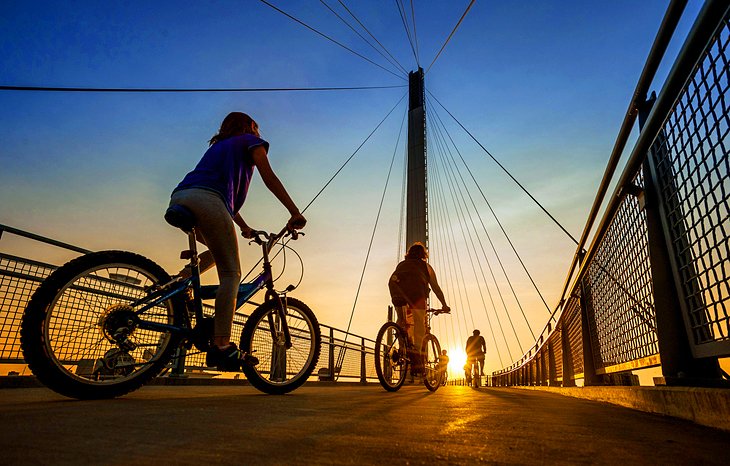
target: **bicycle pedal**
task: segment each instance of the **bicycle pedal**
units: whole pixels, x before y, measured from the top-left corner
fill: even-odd
[[[259,359],[251,354],[245,353],[241,359],[241,363],[242,365],[246,365],[250,367],[254,367],[259,364]]]

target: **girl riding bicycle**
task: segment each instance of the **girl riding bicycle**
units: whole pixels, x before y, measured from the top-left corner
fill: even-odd
[[[425,316],[430,285],[443,307],[441,308],[445,313],[450,311],[443,293],[438,283],[435,272],[431,266],[425,261],[429,256],[423,243],[417,242],[410,246],[404,260],[399,263],[389,280],[389,288],[392,300],[398,316],[398,324],[407,331],[412,341],[419,345],[425,333]]]
[[[200,271],[204,272],[216,265],[220,284],[215,301],[214,344],[207,354],[206,364],[224,370],[240,370],[241,353],[235,344],[230,341],[235,302],[241,275],[238,246],[234,223],[238,225],[244,238],[252,238],[252,230],[238,212],[246,199],[250,182],[257,167],[265,185],[287,209],[291,216],[287,224],[288,229],[302,229],[306,221],[269,164],[267,155],[269,143],[260,138],[258,125],[249,115],[239,112],[232,112],[225,117],[218,132],[209,140],[209,147],[193,171],[189,172],[172,192],[170,205],[180,205],[191,211],[195,218],[195,225],[198,240],[209,248],[200,255]],[[186,276],[191,272],[184,269],[179,275]]]

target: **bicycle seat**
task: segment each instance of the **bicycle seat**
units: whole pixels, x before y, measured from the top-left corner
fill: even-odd
[[[169,207],[165,213],[164,218],[169,224],[186,232],[190,232],[195,225],[195,216],[189,209],[181,205],[176,204]]]

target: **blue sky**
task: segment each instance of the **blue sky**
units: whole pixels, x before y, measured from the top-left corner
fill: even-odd
[[[161,217],[173,186],[194,166],[224,115],[233,110],[247,111],[259,122],[264,137],[271,142],[271,163],[300,207],[307,203],[401,97],[405,88],[362,91],[287,93],[150,94],[0,92],[0,222],[92,249],[131,249],[146,255],[172,271],[181,265],[176,258],[185,241]],[[576,237],[580,234],[623,116],[668,1],[605,1],[477,2],[426,77],[426,86]],[[4,2],[0,26],[0,84],[35,86],[207,88],[401,85],[405,82],[300,26],[257,0],[194,2]],[[308,211],[308,234],[297,246],[305,261],[305,280],[296,295],[311,305],[324,324],[347,326],[379,202],[405,108],[401,105]],[[551,305],[555,306],[573,251],[573,245],[442,111],[436,108]],[[372,338],[385,317],[388,300],[385,282],[398,257],[397,237],[403,148],[401,143],[353,322],[353,331]],[[394,1],[347,2],[352,11],[409,71],[417,66]],[[414,1],[421,66],[427,68],[469,2]],[[275,5],[380,64],[388,64],[317,1],[275,1]],[[276,229],[287,216],[257,179],[243,213],[254,227]],[[473,324],[487,333],[487,314],[475,300],[436,328],[455,349]],[[525,301],[527,318],[537,332],[545,325],[546,311],[510,258],[505,260]],[[660,83],[702,3],[691,1],[658,77]],[[2,246],[50,262],[64,260],[61,254],[4,236]],[[511,309],[524,347],[533,342],[521,316]],[[244,269],[257,257],[254,249],[241,246]],[[487,366],[491,370],[501,365],[492,352]],[[511,341],[513,356],[521,354],[515,341]],[[432,251],[435,260],[447,252]],[[445,279],[444,288],[457,287]],[[505,240],[495,239],[502,250]]]

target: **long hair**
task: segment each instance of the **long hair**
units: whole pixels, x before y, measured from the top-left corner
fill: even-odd
[[[427,259],[428,255],[427,251],[424,245],[420,242],[416,242],[410,246],[406,255],[405,256],[406,259]]]
[[[256,122],[247,114],[240,112],[231,112],[223,120],[217,134],[214,135],[209,141],[209,145],[212,145],[218,142],[234,136],[245,134],[255,134]]]

